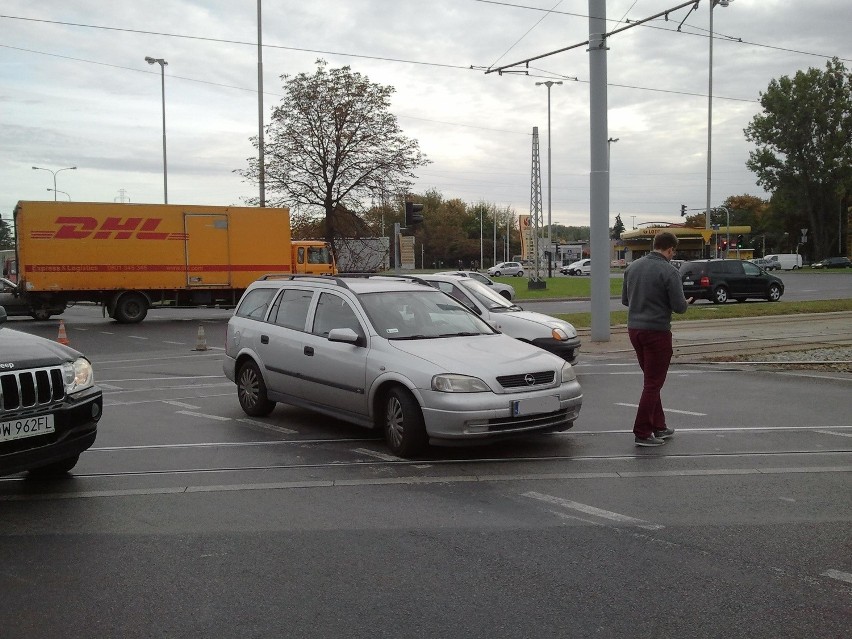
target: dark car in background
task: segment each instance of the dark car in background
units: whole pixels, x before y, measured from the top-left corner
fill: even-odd
[[[64,475],[74,467],[81,453],[95,442],[98,422],[102,414],[102,390],[95,385],[91,363],[79,352],[56,342],[10,329],[5,326],[7,311],[0,305],[0,476],[27,471],[36,476]]]
[[[784,293],[784,285],[781,279],[765,271],[749,261],[731,259],[687,260],[679,268],[684,294],[687,298],[706,299],[718,304],[733,299],[741,302],[752,297],[777,302]]]
[[[29,316],[37,320],[47,320],[52,316],[61,314],[65,311],[66,307],[65,302],[55,302],[51,305],[45,304],[33,305],[30,300],[20,295],[16,284],[5,278],[0,278],[0,306],[4,307],[7,316]]]
[[[846,257],[829,257],[813,264],[812,263],[812,268],[822,269],[839,268],[852,268],[852,261]]]

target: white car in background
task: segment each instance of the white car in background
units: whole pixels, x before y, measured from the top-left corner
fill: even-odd
[[[567,266],[563,266],[560,270],[561,273],[569,275],[590,275],[591,267],[591,260],[587,258],[572,263]]]
[[[444,271],[435,274],[444,275],[455,275],[469,277],[479,282],[495,291],[508,300],[514,300],[516,294],[513,286],[496,282],[479,271]]]
[[[454,275],[422,274],[414,277],[423,280],[454,298],[498,330],[516,339],[537,346],[558,356],[571,363],[576,361],[580,346],[580,340],[573,325],[548,315],[524,310],[519,306],[509,301],[488,287],[468,277]]]
[[[523,265],[518,262],[501,262],[492,267],[487,270],[487,274],[491,276],[496,276],[498,277],[502,275],[521,277],[524,275]]]

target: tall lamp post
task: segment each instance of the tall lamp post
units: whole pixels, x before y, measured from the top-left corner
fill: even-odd
[[[66,170],[76,170],[77,166],[62,168],[54,171],[50,169],[40,167],[32,166],[32,170],[44,170],[52,173],[53,177],[54,189],[54,200],[57,201],[56,192],[56,185],[57,187],[56,178],[56,173]],[[48,189],[49,192],[52,189]],[[70,195],[69,198],[70,201]]]
[[[48,188],[47,189],[48,193],[49,192],[53,191],[56,197],[56,193],[61,193],[65,195],[68,197],[68,201],[71,201],[70,195],[66,192],[59,190]]]
[[[158,64],[161,66],[161,91],[162,101],[163,143],[163,161],[164,183],[164,203],[168,204],[167,187],[167,165],[166,142],[166,115],[165,108],[164,85],[164,67],[169,63],[161,58],[153,58],[146,55],[145,60],[149,65]]]
[[[718,5],[725,7],[729,6],[731,0],[710,0],[709,19],[709,77],[708,100],[708,126],[707,159],[707,173],[705,230],[709,231],[711,227],[710,219],[711,209],[711,192],[712,150],[712,102],[713,80],[713,43],[714,39],[713,30],[713,11],[715,6]]]
[[[551,156],[551,103],[550,90],[553,85],[563,85],[562,81],[546,81],[544,82],[536,82],[536,86],[545,85],[547,88],[547,103],[548,125],[548,225],[547,236],[548,254],[550,255],[552,251],[552,201],[551,197],[552,193]],[[548,264],[548,269],[550,269],[550,263],[551,259],[549,257]]]

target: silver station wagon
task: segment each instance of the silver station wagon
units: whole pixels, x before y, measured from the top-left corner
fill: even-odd
[[[225,376],[236,383],[239,405],[250,416],[270,415],[278,401],[381,430],[390,449],[399,456],[412,457],[422,453],[428,445],[485,442],[508,436],[571,429],[582,404],[582,392],[571,365],[559,357],[498,332],[456,300],[415,277],[351,276],[267,276],[249,286],[228,323],[224,363]]]

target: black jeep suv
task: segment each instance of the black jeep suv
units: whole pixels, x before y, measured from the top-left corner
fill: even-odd
[[[715,303],[724,303],[731,299],[743,301],[749,298],[758,298],[777,302],[785,290],[782,279],[768,273],[751,262],[733,259],[688,260],[682,264],[679,270],[683,286],[684,296],[711,300]]]
[[[0,305],[0,476],[29,470],[34,475],[48,476],[66,474],[77,462],[80,454],[92,445],[96,437],[97,425],[102,413],[102,391],[94,383],[91,363],[79,352],[56,342],[16,331],[1,325],[6,322],[6,310]]]

